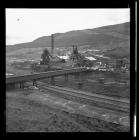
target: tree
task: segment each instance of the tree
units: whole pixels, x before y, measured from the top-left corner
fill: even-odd
[[[41,57],[42,61],[39,63],[42,65],[48,65],[49,68],[50,66],[50,58],[52,57],[48,50],[46,49],[45,49],[42,54]]]

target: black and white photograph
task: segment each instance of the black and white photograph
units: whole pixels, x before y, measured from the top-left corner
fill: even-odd
[[[5,8],[6,28],[6,112],[6,132],[91,132],[130,132],[130,48],[130,8],[47,8]]]

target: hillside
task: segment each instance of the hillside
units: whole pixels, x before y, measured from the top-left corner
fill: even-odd
[[[126,23],[125,23],[114,25],[106,26],[93,29],[79,30],[71,31],[63,33],[58,33],[54,34],[55,38],[55,47],[71,47],[72,45],[76,45],[80,46],[89,45],[89,48],[91,48],[103,50],[112,50],[117,48],[120,49],[120,47],[129,48],[129,40],[130,30],[129,32],[130,27],[130,23],[128,22]],[[22,44],[10,45],[6,46],[6,55],[10,55],[12,51],[13,52],[12,55],[13,55],[15,51],[22,49],[22,54],[24,51],[24,49],[34,48],[35,49],[40,48],[51,47],[51,37],[49,36],[43,36],[31,42],[23,43]],[[19,50],[18,55],[20,52]],[[122,45],[125,44],[127,45]],[[115,52],[118,53],[120,52]]]
[[[124,58],[125,57],[129,59],[130,57],[130,42],[122,42],[120,45],[115,48],[112,49],[105,52],[104,55],[115,59],[118,58]]]
[[[102,33],[106,32],[104,33],[108,32],[107,33],[109,32],[118,33],[122,35],[124,35],[128,37],[130,34],[130,23],[128,22],[120,24],[105,26],[94,29],[91,29],[96,32]]]

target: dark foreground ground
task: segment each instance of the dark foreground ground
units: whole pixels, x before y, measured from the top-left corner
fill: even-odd
[[[91,132],[128,132],[130,127],[126,127],[121,125],[115,124],[94,118],[87,117],[83,115],[78,115],[72,112],[68,111],[64,111],[58,108],[53,107],[51,104],[47,104],[47,105],[42,103],[41,100],[34,100],[35,95],[32,90],[28,91],[23,90],[23,91],[18,90],[16,91],[11,91],[6,93],[6,131],[9,132]],[[30,95],[25,95],[26,93],[30,93]],[[36,99],[41,96],[36,96],[37,97]]]

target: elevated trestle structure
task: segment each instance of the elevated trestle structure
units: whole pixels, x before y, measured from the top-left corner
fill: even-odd
[[[43,79],[50,78],[54,79],[54,77],[64,75],[66,80],[67,80],[69,74],[74,74],[76,77],[76,74],[79,75],[79,73],[85,72],[89,71],[87,72],[91,71],[85,68],[74,68],[72,69],[60,70],[54,71],[44,72],[32,74],[29,74],[17,76],[6,77],[6,87],[11,86],[13,86],[14,88],[15,84],[18,84],[19,83],[21,88],[24,87],[24,83],[27,82],[31,82],[31,81],[33,82],[33,86],[36,85],[37,85],[37,80],[41,80]]]

